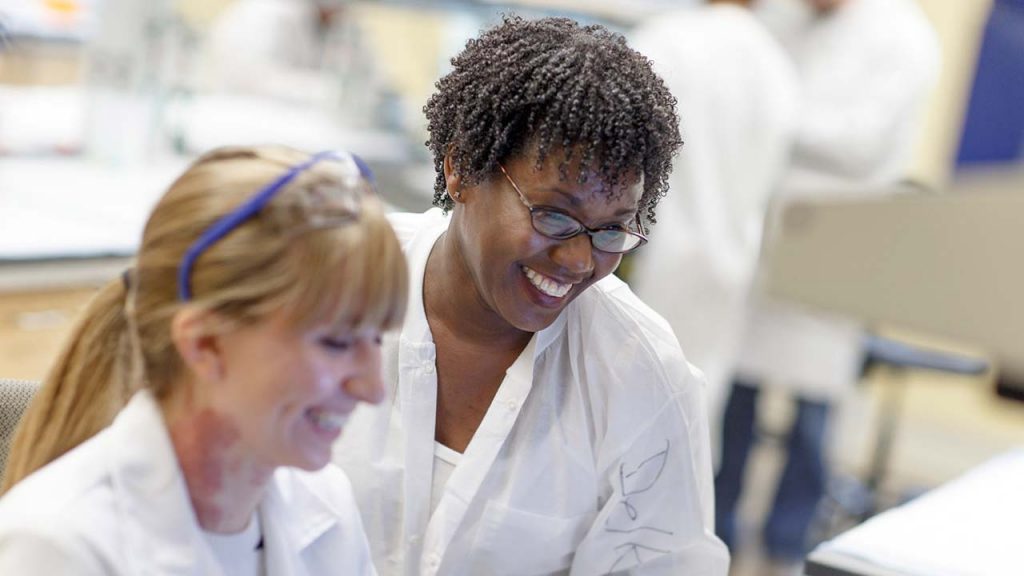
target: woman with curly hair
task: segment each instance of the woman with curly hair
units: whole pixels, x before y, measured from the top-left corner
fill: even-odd
[[[555,18],[532,21],[511,17],[467,43],[425,107],[436,171],[434,210],[391,217],[410,264],[410,302],[400,336],[384,342],[384,373],[392,401],[356,410],[334,456],[352,479],[380,574],[603,574],[629,570],[646,574],[725,574],[729,557],[714,535],[708,434],[702,378],[687,363],[667,325],[612,275],[624,254],[640,247],[666,187],[672,157],[681,144],[673,97],[645,59],[607,29]]]

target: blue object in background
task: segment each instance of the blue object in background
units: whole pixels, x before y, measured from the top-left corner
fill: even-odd
[[[1024,0],[996,0],[986,26],[957,159],[957,166],[1014,162],[1024,160]]]

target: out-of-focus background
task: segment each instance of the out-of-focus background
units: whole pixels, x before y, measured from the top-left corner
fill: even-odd
[[[477,32],[510,11],[524,16],[565,15],[625,32],[663,10],[700,2],[584,0],[501,2],[477,1],[201,0],[0,0],[0,377],[41,380],[77,312],[98,286],[128,266],[147,212],[169,182],[195,155],[221,144],[280,142],[306,149],[341,148],[358,152],[375,169],[383,198],[396,209],[424,211],[431,203],[433,172],[421,109],[451,58]],[[1024,2],[1019,0],[916,0],[934,29],[941,47],[942,71],[930,97],[906,179],[929,192],[911,200],[880,198],[878,204],[833,214],[828,203],[803,206],[803,217],[829,223],[820,235],[795,233],[766,248],[769,290],[779,296],[853,315],[882,335],[983,360],[989,367],[979,376],[874,364],[844,402],[830,437],[829,451],[840,491],[848,488],[848,506],[866,479],[878,480],[881,506],[892,505],[950,479],[994,455],[1024,443],[1024,403],[1008,398],[1024,390],[1013,383],[1024,380],[1024,304],[1016,301],[1023,269],[1011,236],[995,236],[993,218],[1024,222]],[[782,431],[794,412],[782,394],[766,393],[758,426],[765,431],[752,456],[755,473],[741,507],[741,530],[753,530],[768,504],[773,483],[757,484],[780,468],[782,442],[773,431]],[[751,543],[736,552],[735,573],[757,574],[758,548]],[[841,253],[829,243],[845,232],[864,248]],[[925,219],[903,218],[901,202],[922,202]],[[949,241],[949,254],[934,254],[935,237]],[[856,277],[843,276],[858,257],[864,261]],[[885,451],[884,474],[876,477],[880,445]]]

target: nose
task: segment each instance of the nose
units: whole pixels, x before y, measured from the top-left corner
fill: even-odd
[[[551,256],[553,261],[563,269],[580,279],[588,277],[592,274],[594,269],[593,248],[589,234],[581,233],[573,237],[557,242],[552,249]]]
[[[381,372],[381,354],[379,346],[374,341],[366,339],[359,339],[353,369],[343,381],[342,387],[346,394],[360,401],[378,405],[385,397],[386,393]]]

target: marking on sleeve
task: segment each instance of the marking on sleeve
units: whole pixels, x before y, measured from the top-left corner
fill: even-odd
[[[646,458],[633,467],[624,462],[619,463],[619,484],[616,488],[619,495],[619,504],[605,520],[604,530],[609,533],[619,534],[654,533],[669,536],[673,535],[673,531],[640,523],[642,512],[638,507],[634,497],[652,490],[663,476],[669,453],[670,441],[665,439],[665,448]],[[639,565],[654,556],[668,553],[668,551],[635,541],[628,541],[613,548],[622,552],[614,561],[608,571],[609,575],[616,570],[625,568],[632,558],[630,566]]]

